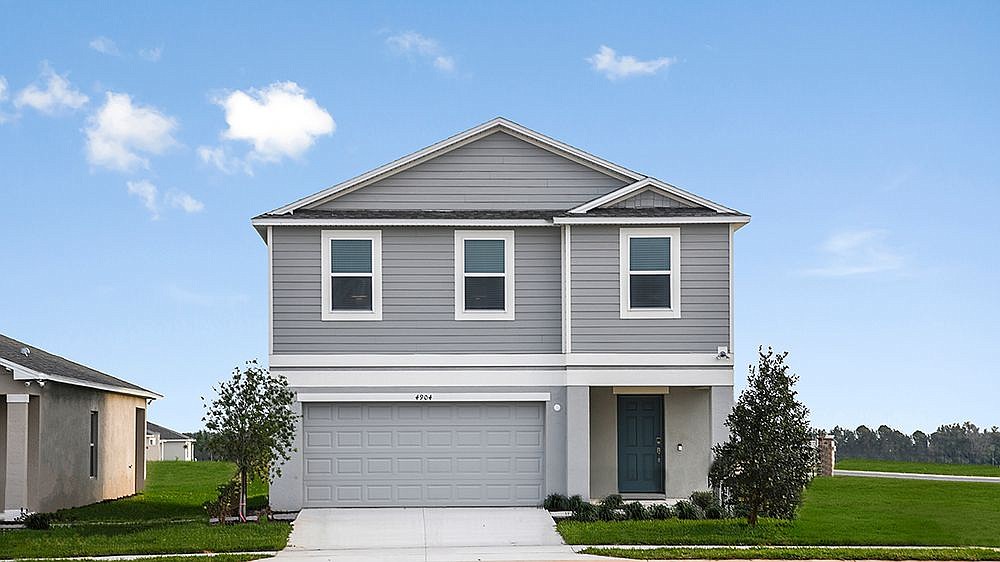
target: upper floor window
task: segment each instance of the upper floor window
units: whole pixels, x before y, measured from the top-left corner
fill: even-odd
[[[508,231],[479,230],[479,231],[455,231],[455,284],[456,288],[455,311],[456,320],[514,320],[514,232]]]
[[[675,228],[629,228],[620,230],[620,318],[680,318],[680,229]]]
[[[381,320],[381,231],[362,231],[332,230],[322,232],[322,272],[322,320]]]

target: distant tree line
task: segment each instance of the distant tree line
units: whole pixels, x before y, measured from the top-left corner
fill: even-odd
[[[863,425],[853,430],[836,427],[828,433],[835,438],[838,458],[854,458],[963,464],[977,464],[1000,465],[1000,428],[981,429],[970,422],[942,425],[930,435],[918,430],[908,435],[886,425],[882,425],[875,431]]]
[[[220,455],[210,446],[210,442],[212,435],[208,430],[201,430],[187,434],[195,439],[195,460],[200,461],[209,461],[232,460],[224,458]]]

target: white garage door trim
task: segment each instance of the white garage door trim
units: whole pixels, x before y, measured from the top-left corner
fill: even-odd
[[[444,393],[429,392],[425,393],[298,393],[299,402],[463,402],[513,402],[517,401],[532,402],[546,402],[550,400],[550,393]]]
[[[538,506],[543,499],[545,474],[545,402],[506,401],[434,402],[311,402],[303,405],[303,481],[304,507],[467,506]]]

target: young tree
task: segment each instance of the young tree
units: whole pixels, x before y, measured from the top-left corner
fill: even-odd
[[[738,512],[745,514],[750,525],[756,525],[760,516],[791,519],[800,503],[803,490],[812,477],[816,456],[812,443],[813,436],[808,419],[808,409],[797,400],[794,386],[798,379],[797,375],[789,373],[785,360],[787,353],[776,354],[769,348],[765,353],[761,347],[757,369],[751,366],[746,388],[740,396],[727,420],[730,431],[730,440],[714,448],[715,459],[710,472],[711,484],[729,490]]]
[[[296,417],[291,408],[294,396],[283,376],[271,374],[253,361],[247,361],[245,369],[235,368],[231,379],[213,387],[218,397],[206,406],[205,426],[210,435],[209,446],[221,458],[232,460],[237,466],[240,480],[239,516],[242,522],[246,520],[247,483],[250,478],[268,479],[272,471],[280,476],[280,465],[289,459],[292,448]]]

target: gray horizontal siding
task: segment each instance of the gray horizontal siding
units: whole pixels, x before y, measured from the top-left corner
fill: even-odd
[[[693,206],[679,200],[668,197],[660,193],[650,190],[645,190],[640,193],[611,205],[612,208],[687,208]]]
[[[561,324],[560,235],[558,229],[545,227],[515,229],[515,321],[455,321],[454,316],[454,228],[382,228],[382,270],[383,321],[321,321],[321,229],[312,227],[274,227],[273,232],[273,338],[275,354],[446,353],[558,353],[561,349]]]
[[[621,187],[626,183],[504,133],[495,133],[365,187],[318,206],[323,209],[430,209],[471,210],[513,210],[570,209]]]
[[[718,346],[729,345],[729,248],[728,225],[690,225],[681,227],[681,319],[620,319],[619,303],[619,228],[615,226],[573,226],[571,235],[572,249],[572,347],[574,352],[715,352]]]

